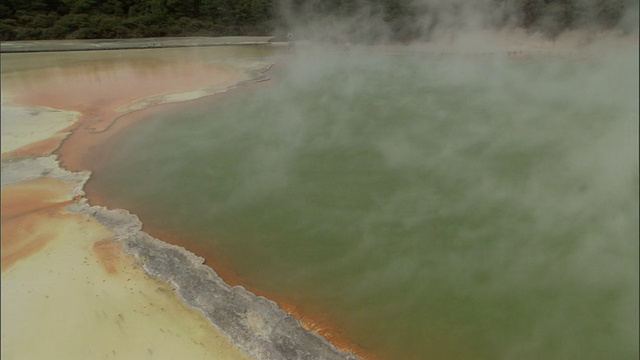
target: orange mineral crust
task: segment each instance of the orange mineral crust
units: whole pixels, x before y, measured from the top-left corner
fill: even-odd
[[[124,248],[122,244],[114,241],[113,239],[103,239],[93,244],[92,249],[101,264],[106,272],[110,274],[114,274],[118,272],[118,268],[120,256],[124,254]]]
[[[239,81],[243,76],[237,69],[227,68],[219,64],[203,63],[188,60],[178,61],[167,59],[155,59],[151,58],[117,59],[106,61],[96,60],[74,66],[38,69],[8,74],[3,78],[4,86],[11,89],[13,96],[12,102],[26,106],[42,106],[56,109],[80,111],[87,118],[97,120],[135,101],[155,96],[180,93],[205,88],[219,87]],[[32,86],[37,78],[38,87]]]
[[[73,183],[51,178],[40,178],[16,184],[2,186],[2,235],[1,239],[2,251],[2,268],[3,272],[20,260],[26,258],[42,249],[49,242],[60,236],[60,230],[57,226],[58,221],[62,216],[74,217],[74,214],[62,215],[63,208],[72,201]]]

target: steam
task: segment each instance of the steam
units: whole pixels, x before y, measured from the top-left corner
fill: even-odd
[[[337,2],[316,0],[281,0],[278,5],[279,23],[281,28],[296,33],[299,39],[318,39],[336,42],[377,43],[391,41],[427,41],[453,39],[460,35],[481,31],[499,32],[525,28],[531,33],[537,33],[547,38],[555,38],[564,32],[580,29],[588,33],[587,38],[591,38],[598,32],[604,30],[638,35],[638,0],[585,0],[563,1],[519,0],[394,0],[383,1],[351,0]]]
[[[260,179],[259,168],[278,173],[284,187],[267,190],[295,198],[300,157],[310,161],[320,177],[336,178],[335,187],[370,187],[370,178],[351,179],[348,168],[332,168],[333,174],[324,173],[324,158],[305,157],[310,152],[340,153],[352,167],[366,168],[375,157],[399,178],[388,178],[373,171],[369,177],[393,190],[370,193],[370,198],[328,202],[313,198],[299,200],[315,202],[327,213],[318,218],[319,227],[341,222],[347,211],[360,212],[344,230],[351,245],[346,252],[335,251],[329,267],[295,269],[290,285],[316,281],[320,273],[331,272],[336,279],[354,264],[374,263],[356,283],[319,286],[326,291],[336,285],[358,294],[349,308],[357,320],[361,306],[371,306],[388,315],[377,318],[380,323],[396,319],[387,326],[370,326],[364,332],[378,339],[391,337],[387,346],[402,354],[401,348],[415,346],[410,340],[388,334],[404,327],[428,337],[410,324],[417,317],[446,333],[464,334],[454,338],[484,349],[473,355],[477,358],[523,358],[603,355],[611,351],[623,357],[637,355],[638,315],[638,260],[638,228],[638,48],[614,39],[597,42],[579,52],[571,47],[569,59],[533,52],[522,60],[508,58],[504,52],[492,51],[488,57],[477,57],[481,47],[443,57],[419,47],[408,48],[405,55],[354,48],[346,52],[321,46],[295,50],[278,75],[279,89],[266,95],[270,104],[283,104],[283,110],[262,131],[275,128],[281,155],[276,164],[267,156],[240,177]],[[527,331],[501,334],[503,345],[497,338],[477,333],[518,321]],[[499,309],[514,297],[528,297],[512,320]],[[429,294],[424,297],[402,297],[392,305],[372,300],[395,292]],[[485,311],[491,312],[472,326],[463,318]],[[399,307],[407,309],[409,316],[386,313]],[[348,151],[352,146],[369,151],[368,156]],[[300,242],[321,241],[312,236]],[[456,354],[452,357],[466,358],[471,355]],[[290,214],[294,223],[300,214]],[[441,318],[429,312],[446,313]],[[363,315],[363,324],[372,321]],[[438,250],[449,248],[445,256]]]

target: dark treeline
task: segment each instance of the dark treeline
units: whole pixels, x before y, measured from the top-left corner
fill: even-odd
[[[261,35],[271,33],[272,0],[0,0],[0,40],[63,39],[130,38],[195,35],[210,36],[237,35]]]
[[[433,30],[441,25],[456,26],[464,23],[467,9],[478,10],[484,14],[484,25],[493,27],[520,26],[553,37],[567,29],[584,26],[611,28],[616,26],[629,8],[637,7],[637,0],[481,0],[477,1],[397,0],[0,0],[0,40],[123,38],[181,36],[267,35],[302,22],[319,22],[324,18],[360,19],[370,16],[384,24],[385,33],[377,33],[352,21],[352,27],[360,28],[360,34],[366,33],[367,41],[375,41],[384,36],[397,40],[427,39]]]

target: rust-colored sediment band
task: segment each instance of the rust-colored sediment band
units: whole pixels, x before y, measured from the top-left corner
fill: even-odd
[[[49,227],[48,224],[61,216],[61,211],[68,205],[74,201],[69,195],[73,190],[74,184],[60,180],[49,178],[39,178],[33,180],[15,184],[6,185],[2,187],[1,217],[1,229],[2,271],[4,272],[20,260],[27,258],[42,249],[51,239],[56,237],[51,235],[56,232],[55,227]]]
[[[93,251],[97,257],[100,263],[108,274],[116,274],[118,271],[118,267],[120,255],[124,253],[124,247],[121,243],[117,242],[112,238],[107,238],[94,243],[92,247]]]

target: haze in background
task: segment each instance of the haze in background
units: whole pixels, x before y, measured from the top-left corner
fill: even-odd
[[[596,34],[603,31],[612,31],[618,34],[638,34],[638,0],[632,0],[352,0],[332,1],[310,0],[279,0],[277,4],[276,19],[280,27],[290,30],[300,39],[319,39],[333,41],[348,41],[354,43],[376,43],[392,41],[411,42],[417,41],[452,40],[460,35],[481,31],[510,32],[516,29],[525,29],[530,34],[536,34],[549,39],[555,39],[564,33],[580,30],[582,42],[591,41]]]

